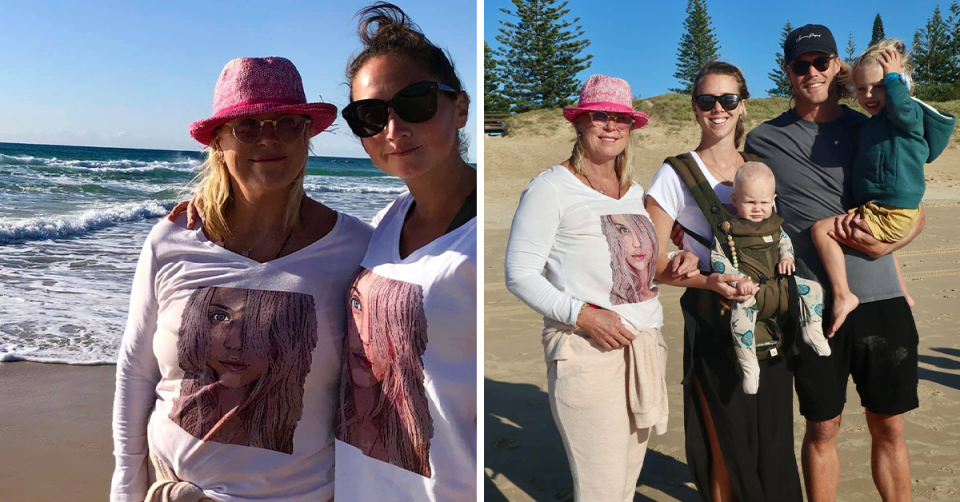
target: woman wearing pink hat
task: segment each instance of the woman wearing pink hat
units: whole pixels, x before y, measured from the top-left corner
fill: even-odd
[[[370,226],[307,197],[302,190],[310,139],[333,123],[337,108],[327,103],[307,103],[299,73],[290,61],[278,57],[233,59],[225,66],[216,85],[212,117],[190,124],[190,135],[209,148],[203,168],[201,192],[205,217],[201,228],[189,230],[184,217],[159,222],[145,241],[135,275],[128,320],[119,355],[113,425],[116,461],[110,501],[222,500],[325,501],[333,498],[334,429],[341,349],[346,312],[343,296],[371,236]]]
[[[666,429],[668,411],[665,379],[666,345],[660,333],[663,315],[654,278],[659,251],[657,235],[644,207],[644,189],[633,180],[631,158],[633,147],[630,132],[646,125],[649,116],[633,109],[631,91],[625,80],[594,74],[583,84],[578,107],[564,108],[564,117],[572,123],[577,135],[570,158],[538,175],[524,190],[511,229],[506,256],[506,281],[508,289],[544,317],[543,341],[548,372],[548,388],[552,412],[563,439],[574,480],[574,493],[576,501],[632,501],[651,429],[661,435]],[[667,265],[677,277],[697,272],[697,260],[691,253],[680,253]]]

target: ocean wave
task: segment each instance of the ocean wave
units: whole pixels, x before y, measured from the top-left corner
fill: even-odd
[[[61,364],[77,366],[115,365],[117,362],[116,357],[112,358],[101,358],[83,359],[79,360],[69,357],[62,357],[39,355],[35,355],[28,353],[6,353],[0,350],[0,363],[5,362],[15,362],[20,361],[41,363],[54,364]]]
[[[0,154],[0,164],[22,165],[66,169],[83,172],[90,172],[109,173],[113,172],[128,173],[148,173],[160,170],[188,172],[195,172],[202,162],[196,159],[184,159],[172,161],[146,161],[125,159],[107,160],[61,160],[54,157],[50,158],[27,156],[16,156]]]
[[[83,235],[89,232],[111,227],[123,223],[143,220],[149,218],[157,218],[168,213],[173,204],[162,204],[155,202],[124,204],[106,208],[94,209],[78,214],[13,220],[9,221],[0,220],[0,245],[31,240],[44,240]]]
[[[335,186],[315,184],[305,184],[304,188],[309,191],[321,193],[346,193],[369,194],[400,194],[408,190],[405,186],[395,187],[358,186]]]

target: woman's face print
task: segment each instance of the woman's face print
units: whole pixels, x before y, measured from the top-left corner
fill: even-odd
[[[629,225],[624,215],[611,215],[611,220],[615,223],[617,234],[623,244],[626,254],[626,261],[628,265],[639,273],[647,276],[647,268],[652,250],[647,239],[642,239],[636,233],[632,226]]]
[[[355,386],[372,387],[384,379],[387,365],[385,361],[381,361],[374,355],[371,342],[370,316],[368,302],[371,286],[378,276],[370,271],[364,271],[351,286],[349,300],[349,308],[352,322],[348,323],[348,361]]]
[[[248,336],[268,336],[268,333],[253,333],[254,330],[245,329],[246,320],[244,314],[247,295],[246,290],[229,288],[218,288],[211,301],[207,311],[207,318],[210,326],[208,335],[209,353],[207,364],[216,374],[220,383],[226,388],[240,388],[256,381],[266,372],[267,361],[250,353]]]

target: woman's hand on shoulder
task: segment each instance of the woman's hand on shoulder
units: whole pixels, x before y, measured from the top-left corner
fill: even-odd
[[[187,212],[187,228],[193,230],[198,221],[203,219],[204,216],[202,212],[202,197],[198,194],[192,200],[179,202],[171,211],[171,213],[167,216],[168,220],[173,221],[177,219],[182,213]]]
[[[697,255],[688,251],[680,251],[672,256],[668,264],[668,269],[671,273],[672,278],[677,279],[686,277],[689,278],[699,275],[699,259]]]
[[[743,279],[743,276],[738,274],[726,274],[712,273],[707,278],[707,288],[720,294],[728,299],[740,302],[748,299],[753,295],[740,295],[735,287],[729,285],[732,282],[737,282]]]
[[[609,350],[618,348],[628,345],[635,337],[621,322],[618,314],[612,311],[600,308],[589,307],[582,309],[577,320],[577,325],[599,344]]]

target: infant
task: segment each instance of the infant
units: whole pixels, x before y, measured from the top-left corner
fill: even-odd
[[[741,274],[744,278],[732,284],[740,296],[752,296],[743,302],[734,302],[731,309],[731,328],[736,355],[744,373],[743,388],[747,394],[755,394],[759,386],[759,368],[754,337],[756,322],[760,319],[787,312],[789,276],[795,272],[793,243],[781,227],[783,219],[772,212],[775,196],[775,178],[768,166],[759,162],[747,162],[738,169],[734,179],[732,202],[736,210],[736,219],[722,224],[723,233],[714,233],[711,265],[714,272]],[[796,277],[797,291],[801,303],[800,318],[802,340],[821,356],[829,356],[832,352],[822,331],[823,291],[819,283]]]

